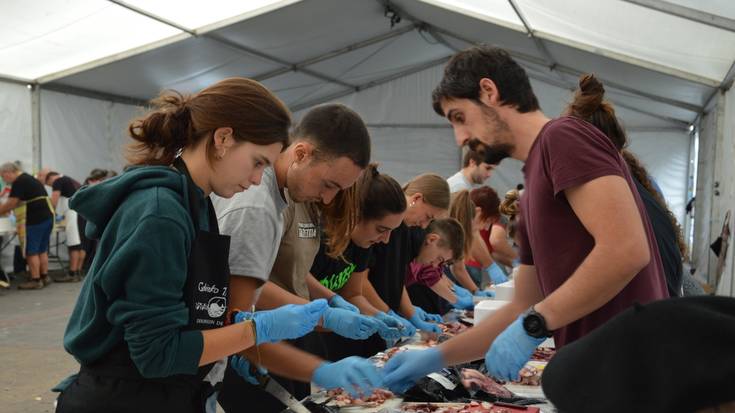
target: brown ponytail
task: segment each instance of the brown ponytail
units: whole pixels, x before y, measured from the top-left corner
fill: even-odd
[[[514,189],[507,192],[504,199],[500,205],[499,209],[500,213],[504,215],[508,218],[509,222],[507,226],[507,232],[511,239],[515,238],[518,222],[517,218],[520,211],[520,190]]]
[[[198,145],[202,139],[208,138],[219,127],[229,127],[233,129],[233,136],[237,142],[251,142],[258,145],[268,145],[274,143],[288,144],[288,133],[291,123],[290,113],[285,105],[280,100],[261,84],[253,80],[242,78],[232,78],[223,80],[192,95],[183,95],[175,91],[167,91],[151,101],[152,111],[143,117],[135,120],[128,127],[129,134],[134,141],[128,148],[128,161],[135,165],[170,165],[182,149]],[[213,141],[209,139],[206,150],[209,161],[214,159]]]
[[[474,233],[472,226],[475,212],[475,205],[471,199],[470,194],[468,190],[462,190],[451,194],[451,198],[449,210],[449,217],[456,219],[459,222],[463,229],[463,252],[464,256],[468,255],[472,245]]]
[[[677,235],[677,245],[683,258],[688,257],[687,249],[680,226],[674,215],[668,207],[665,201],[651,183],[647,170],[633,153],[626,149],[628,145],[626,134],[617,119],[614,107],[607,101],[603,100],[605,91],[601,82],[592,74],[585,74],[580,79],[579,88],[575,93],[573,102],[567,108],[563,114],[582,119],[594,125],[606,135],[620,152],[634,178],[639,181],[655,200],[667,213],[669,220]]]
[[[340,192],[332,203],[323,207],[322,214],[324,225],[324,231],[327,238],[327,254],[334,258],[340,257],[349,244],[352,232],[357,223],[363,221],[380,219],[389,214],[399,214],[406,211],[406,200],[401,187],[392,177],[380,173],[377,169],[377,164],[370,163],[353,186]]]

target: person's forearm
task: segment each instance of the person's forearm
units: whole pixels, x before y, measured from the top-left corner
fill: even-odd
[[[308,274],[306,277],[307,286],[309,290],[310,297],[312,300],[322,298],[329,300],[331,298],[336,294],[320,283],[312,274]]]
[[[535,271],[535,267],[522,265],[516,277],[514,294],[511,302],[504,306],[474,327],[460,335],[447,341],[440,347],[446,364],[451,365],[481,359],[490,347],[495,338],[524,311],[534,304],[539,302],[543,298]]]
[[[391,309],[382,299],[376,291],[369,280],[367,278],[363,280],[362,289],[362,296],[364,296],[372,306],[382,312],[387,312],[391,310]]]
[[[12,197],[13,198],[8,198],[8,200],[4,203],[0,204],[0,215],[3,215],[9,212],[15,208],[16,208],[19,202],[18,198]]]
[[[202,331],[203,343],[203,349],[198,366],[209,364],[228,356],[238,353],[254,345],[255,341],[251,322],[242,322],[223,327]]]
[[[404,318],[409,319],[414,316],[415,309],[412,303],[405,287],[403,287],[399,308],[399,312]]]
[[[347,300],[352,304],[359,308],[361,314],[369,315],[372,316],[381,311],[379,310],[368,301],[367,298],[361,295],[356,295],[351,297],[346,297]]]
[[[60,197],[60,191],[53,191],[51,197],[50,197],[53,208],[56,209],[58,204],[58,201]]]
[[[507,240],[507,234],[504,228],[498,225],[495,225],[491,233],[490,242],[493,249],[492,258],[505,266],[512,266],[512,262],[518,257],[516,252]]]
[[[310,382],[315,370],[324,360],[312,354],[303,351],[287,343],[270,343],[250,348],[243,353],[251,362],[258,363],[258,356],[262,366],[269,370],[269,372],[294,380],[298,380],[306,383]]]
[[[470,252],[470,256],[482,266],[483,269],[494,263],[491,256],[484,241],[478,231],[473,237],[472,246]]]
[[[451,269],[452,273],[460,286],[461,286],[473,293],[475,293],[478,289],[478,287],[472,279],[466,269],[464,263],[460,262],[452,265]]]
[[[554,330],[577,320],[600,308],[618,294],[636,275],[646,264],[649,259],[640,258],[640,251],[633,251],[625,246],[601,245],[597,244],[590,253],[569,279],[553,292],[535,306],[535,310],[543,315],[549,329]]]
[[[430,289],[445,300],[452,304],[456,303],[457,299],[456,294],[452,290],[452,283],[444,275],[441,280],[429,287]]]
[[[455,365],[476,360],[482,359],[490,346],[497,336],[509,325],[526,309],[523,305],[509,303],[499,309],[486,319],[477,325],[465,332],[441,344],[439,348],[442,353],[445,365]]]
[[[295,294],[291,293],[272,282],[268,281],[265,284],[258,299],[256,306],[258,310],[270,310],[288,304],[307,304],[309,301]]]

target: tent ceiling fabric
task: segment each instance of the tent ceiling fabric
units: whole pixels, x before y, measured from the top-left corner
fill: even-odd
[[[395,0],[391,2],[362,0],[296,0],[221,1],[215,6],[195,0],[126,1],[82,0],[48,0],[32,2],[4,1],[0,21],[0,76],[48,81],[57,90],[67,87],[146,101],[163,89],[171,88],[190,93],[230,75],[260,78],[293,108],[302,108],[421,70],[431,64],[443,64],[449,55],[470,43],[485,42],[509,49],[534,79],[572,90],[580,72],[595,72],[605,83],[611,99],[621,107],[655,116],[674,127],[695,120],[726,75],[735,56],[735,33],[621,0],[600,0],[592,3],[581,0],[550,1],[517,0],[513,2],[537,39],[531,39],[511,3],[505,0]],[[733,2],[714,1],[701,6],[701,12],[735,16]],[[384,13],[387,3],[403,18],[394,28]],[[700,10],[699,2],[678,0],[672,3]]]

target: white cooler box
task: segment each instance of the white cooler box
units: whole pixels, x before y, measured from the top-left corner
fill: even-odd
[[[510,280],[504,283],[496,285],[494,289],[495,291],[495,300],[503,300],[508,301],[512,300],[514,293],[514,280]]]
[[[474,321],[476,326],[480,322],[485,318],[492,314],[500,308],[509,303],[511,301],[501,300],[485,300],[476,304],[474,308]]]

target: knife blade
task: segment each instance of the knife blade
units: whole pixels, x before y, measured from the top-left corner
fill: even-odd
[[[267,375],[263,375],[258,378],[264,390],[276,398],[290,409],[293,413],[310,413],[310,411],[297,399],[274,379]]]

